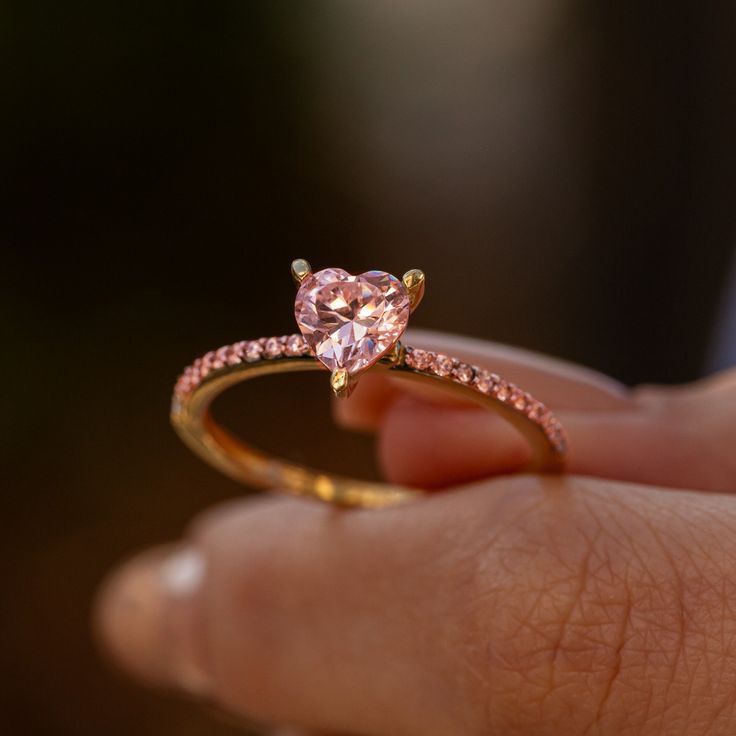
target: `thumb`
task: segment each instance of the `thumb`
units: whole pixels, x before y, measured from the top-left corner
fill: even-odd
[[[462,608],[456,575],[467,546],[447,531],[440,505],[418,505],[413,513],[342,512],[321,504],[295,499],[270,499],[254,503],[246,502],[212,513],[196,523],[187,541],[168,557],[158,552],[141,554],[110,579],[103,591],[99,611],[101,631],[114,657],[130,672],[154,684],[174,687],[214,701],[227,709],[269,723],[288,724],[316,732],[362,734],[457,734],[453,726],[472,716],[455,660],[462,648],[456,612]],[[422,533],[409,532],[418,520]]]
[[[736,620],[731,603],[736,592],[731,568],[736,555],[736,501],[730,496],[667,491],[574,477],[550,478],[519,476],[498,479],[402,507],[374,512],[342,512],[306,501],[286,500],[237,505],[197,523],[186,549],[167,561],[141,557],[119,573],[108,586],[100,610],[103,635],[118,659],[142,676],[203,694],[229,709],[266,721],[321,731],[379,736],[540,735],[622,734],[691,736],[733,732],[733,704],[736,700]]]

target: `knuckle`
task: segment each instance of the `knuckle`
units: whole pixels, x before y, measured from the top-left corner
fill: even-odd
[[[734,717],[736,661],[736,610],[732,610],[736,584],[725,572],[724,560],[734,558],[734,546],[707,539],[707,520],[671,513],[664,521],[637,502],[635,511],[605,493],[591,495],[583,489],[564,498],[551,495],[498,536],[478,560],[470,607],[467,658],[473,671],[481,674],[485,733],[520,733],[617,734],[702,733]]]

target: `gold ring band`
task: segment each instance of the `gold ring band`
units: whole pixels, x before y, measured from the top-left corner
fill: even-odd
[[[229,387],[246,380],[269,374],[325,369],[315,357],[301,334],[288,336],[264,338],[236,343],[208,353],[186,369],[176,384],[171,411],[171,421],[182,440],[199,456],[230,477],[254,486],[315,498],[342,506],[370,508],[386,507],[416,499],[424,493],[420,490],[345,478],[313,470],[266,454],[241,441],[215,422],[210,412],[212,401]],[[398,378],[421,381],[456,392],[501,415],[520,431],[532,448],[532,459],[527,469],[542,472],[557,472],[563,469],[567,448],[564,430],[552,412],[528,393],[493,373],[447,355],[406,347],[397,342],[393,349],[367,370],[383,370]]]

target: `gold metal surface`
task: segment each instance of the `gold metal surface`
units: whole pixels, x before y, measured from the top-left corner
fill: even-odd
[[[171,421],[179,436],[195,453],[227,475],[246,484],[319,499],[343,506],[370,508],[386,507],[417,499],[424,494],[420,490],[374,483],[331,475],[270,456],[239,440],[215,422],[209,411],[212,401],[226,389],[238,383],[268,374],[325,369],[313,356],[279,358],[251,363],[243,362],[211,373],[185,398],[175,398],[172,404]],[[405,365],[406,350],[398,343],[393,351],[372,367],[369,371],[388,371],[391,375],[404,380],[420,381],[460,395],[498,413],[515,426],[531,445],[533,456],[528,470],[554,472],[562,469],[564,458],[556,453],[541,427],[500,401],[445,378],[418,371]]]
[[[332,372],[330,379],[330,384],[334,394],[338,398],[347,398],[351,392],[354,385],[350,375],[347,370],[343,368],[339,368]]]
[[[292,277],[297,285],[301,284],[301,282],[311,274],[312,270],[309,262],[304,259],[295,259],[291,265],[291,271]]]
[[[411,309],[412,313],[416,309],[423,298],[425,291],[425,286],[426,278],[424,272],[418,269],[412,269],[403,274],[402,281],[409,293]]]

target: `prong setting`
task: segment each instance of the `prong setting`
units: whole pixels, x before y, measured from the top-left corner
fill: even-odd
[[[351,378],[349,372],[344,368],[338,368],[332,372],[330,379],[330,384],[334,394],[338,398],[347,398],[353,390],[355,383]]]
[[[300,285],[312,272],[309,262],[304,259],[295,259],[291,265],[291,271],[292,277],[297,285]]]
[[[397,340],[390,350],[382,357],[381,362],[386,363],[393,366],[402,364],[404,360],[406,353],[405,349],[401,341]]]
[[[425,273],[419,269],[412,269],[403,274],[402,281],[409,294],[411,311],[415,310],[423,298],[425,290]]]

